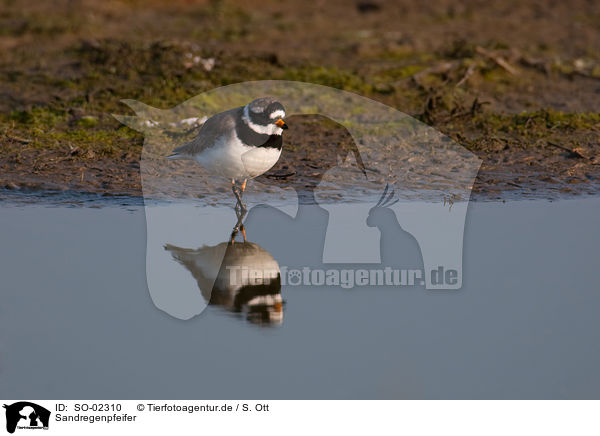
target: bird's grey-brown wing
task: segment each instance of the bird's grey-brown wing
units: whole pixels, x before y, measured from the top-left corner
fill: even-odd
[[[215,115],[208,119],[202,126],[196,137],[191,141],[181,146],[174,149],[172,153],[168,158],[173,159],[189,158],[200,153],[214,145],[220,137],[231,132],[235,129],[236,121],[236,117],[241,117],[243,108],[236,108]]]
[[[164,245],[165,250],[170,252],[173,258],[190,271],[192,275],[196,280],[199,288],[203,296],[207,302],[210,300],[212,291],[222,266],[223,259],[227,251],[228,243],[224,242],[214,246],[206,246],[196,249],[183,248],[168,244]]]

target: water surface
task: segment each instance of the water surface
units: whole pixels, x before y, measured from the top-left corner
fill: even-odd
[[[0,251],[0,390],[6,398],[66,399],[149,398],[400,398],[600,398],[600,320],[599,261],[600,234],[597,230],[600,198],[569,200],[470,204],[465,228],[463,285],[461,290],[432,291],[420,286],[401,289],[369,287],[354,288],[283,286],[280,291],[284,302],[281,322],[267,328],[221,305],[211,305],[189,320],[180,320],[157,308],[146,283],[146,221],[142,206],[89,208],[76,207],[8,206],[0,209],[2,244]],[[284,241],[289,245],[266,249],[283,266],[303,255],[298,235]],[[173,260],[183,279],[197,285],[189,270]],[[248,238],[265,238],[259,230]]]

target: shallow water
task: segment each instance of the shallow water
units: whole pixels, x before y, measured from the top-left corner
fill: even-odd
[[[90,208],[7,206],[0,209],[1,252],[0,351],[0,391],[8,398],[400,398],[600,398],[600,316],[600,292],[598,284],[600,234],[597,230],[600,199],[469,204],[464,238],[463,287],[459,290],[427,290],[422,286],[402,288],[282,286],[283,314],[271,327],[260,327],[246,312],[234,313],[223,305],[209,305],[197,315],[182,321],[160,308],[146,281],[146,218],[142,206]],[[248,215],[248,240],[261,243],[280,265],[292,267],[313,258],[302,235],[293,232],[294,221],[289,221],[278,246],[264,242],[279,229],[259,226],[260,208]],[[199,286],[189,269],[165,255],[182,283]],[[200,243],[192,240],[184,248],[197,249]],[[219,233],[214,240],[223,242],[229,235]],[[173,282],[166,295],[180,289]]]

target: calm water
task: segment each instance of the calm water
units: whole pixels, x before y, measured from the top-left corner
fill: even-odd
[[[162,307],[156,292],[175,296],[184,284],[196,290],[192,297],[204,302],[197,288],[202,281],[191,265],[176,261],[170,251],[163,249],[164,268],[171,268],[181,282],[165,280],[158,292],[154,281],[149,292],[146,276],[146,218],[142,206],[90,208],[7,206],[0,209],[1,246],[0,251],[0,392],[4,398],[65,399],[216,398],[600,398],[600,267],[598,222],[600,199],[469,204],[465,231],[463,285],[461,290],[432,291],[419,287],[400,289],[368,287],[349,289],[284,285],[280,290],[284,305],[269,300],[271,327],[261,326],[248,310],[235,314],[226,301],[207,307],[186,321]],[[248,219],[249,240],[260,244],[281,265],[292,265],[297,258],[310,257],[305,239],[289,221],[278,246],[268,244],[269,235],[281,228],[261,227],[258,213]],[[191,240],[186,244],[168,240],[183,249],[196,249],[203,244]],[[213,245],[228,238],[220,229]],[[280,291],[266,290],[261,297],[277,295]],[[259,303],[259,321],[267,318]]]

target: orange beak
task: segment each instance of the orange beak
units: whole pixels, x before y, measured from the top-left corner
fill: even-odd
[[[275,122],[275,125],[285,130],[285,129],[289,129],[288,128],[287,124],[282,120],[284,119],[280,119]]]

